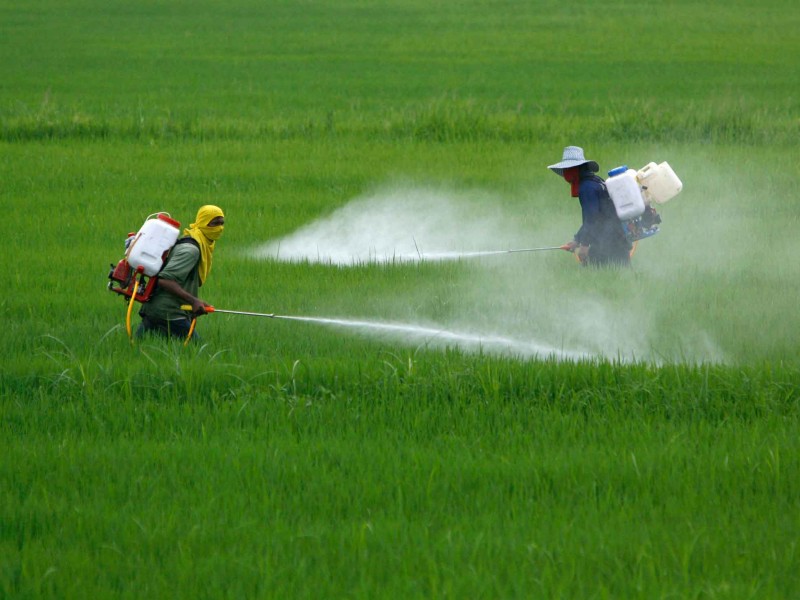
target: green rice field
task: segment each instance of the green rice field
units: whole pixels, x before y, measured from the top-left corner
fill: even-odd
[[[622,2],[606,5],[508,1],[330,0],[196,1],[0,0],[0,201],[5,210],[0,282],[0,598],[608,598],[787,599],[800,597],[800,248],[797,185],[800,173],[800,12],[792,2]],[[152,214],[164,210],[187,227],[202,204],[222,206],[227,221],[202,298],[220,309],[278,315],[272,318],[216,313],[198,318],[198,343],[128,340],[125,299],[106,290],[110,265],[123,258],[123,240]],[[567,145],[580,145],[602,170],[668,161],[683,182],[683,192],[660,207],[661,232],[638,243],[630,269],[587,269],[561,250],[470,256],[471,252],[561,246],[579,229],[580,209],[565,183],[547,170]],[[462,254],[454,260],[426,259],[442,251]]]

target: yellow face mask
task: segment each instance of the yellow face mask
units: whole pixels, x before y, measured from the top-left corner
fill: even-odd
[[[200,230],[209,240],[214,241],[218,240],[221,236],[224,228],[223,224],[219,226],[209,227],[199,227]]]
[[[211,270],[215,241],[221,237],[224,225],[209,226],[210,221],[218,217],[224,217],[223,211],[219,207],[212,205],[206,205],[201,207],[198,211],[195,223],[192,223],[189,228],[184,230],[185,234],[190,236],[198,242],[201,254],[201,258],[198,264],[198,269],[201,285],[204,283]]]

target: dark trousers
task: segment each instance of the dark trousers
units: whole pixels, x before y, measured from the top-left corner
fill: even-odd
[[[593,244],[591,245],[586,263],[589,266],[630,266],[630,247],[628,243],[622,244]]]
[[[142,320],[136,332],[136,337],[140,338],[145,335],[154,334],[166,338],[179,338],[185,340],[189,333],[191,325],[191,320],[187,318],[183,319],[170,320],[154,319],[142,314]],[[193,332],[191,341],[199,341],[199,337],[197,333]]]

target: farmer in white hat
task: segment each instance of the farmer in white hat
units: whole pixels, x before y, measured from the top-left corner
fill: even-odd
[[[565,180],[571,185],[571,196],[579,198],[582,211],[582,226],[571,241],[566,245],[576,254],[582,263],[595,266],[611,264],[616,265],[630,265],[631,244],[626,240],[621,223],[608,193],[603,179],[595,174],[600,168],[595,161],[587,160],[581,147],[569,146],[564,149],[561,161],[547,167]]]

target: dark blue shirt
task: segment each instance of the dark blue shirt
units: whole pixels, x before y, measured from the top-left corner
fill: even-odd
[[[585,172],[581,174],[579,186],[579,197],[582,213],[582,226],[575,235],[575,240],[581,244],[591,246],[589,256],[591,260],[603,262],[607,260],[627,260],[631,246],[625,238],[622,225],[602,179],[593,173]]]

